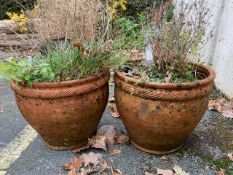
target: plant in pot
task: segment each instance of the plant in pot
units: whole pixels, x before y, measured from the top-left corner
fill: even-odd
[[[187,4],[182,1],[180,5],[179,11],[173,11],[174,7],[171,1],[167,1],[156,7],[154,16],[152,19],[152,27],[146,30],[145,38],[146,42],[146,57],[145,61],[141,61],[127,62],[119,67],[115,74],[115,97],[117,108],[130,137],[132,144],[137,148],[148,153],[159,154],[165,154],[173,152],[181,148],[185,140],[200,121],[206,111],[210,94],[212,90],[215,77],[215,73],[212,69],[197,62],[201,56],[198,51],[200,45],[205,39],[207,35],[205,28],[206,24],[204,21],[209,15],[209,10],[205,8],[204,2],[200,1],[191,4]]]
[[[25,58],[20,60],[8,60],[0,63],[0,75],[11,81],[11,89],[14,91],[18,107],[24,117],[28,122],[38,133],[49,147],[56,150],[73,149],[81,147],[87,143],[88,139],[94,135],[105,108],[108,101],[109,91],[108,83],[109,77],[108,69],[112,64],[114,60],[110,60],[110,46],[109,42],[104,42],[104,38],[100,34],[102,27],[105,34],[106,30],[105,24],[102,19],[105,12],[100,2],[95,0],[81,1],[76,0],[66,3],[52,0],[48,0],[40,4],[40,18],[36,19],[36,24],[33,26],[43,43],[42,52],[35,53],[34,56]],[[57,38],[53,41],[51,38]]]

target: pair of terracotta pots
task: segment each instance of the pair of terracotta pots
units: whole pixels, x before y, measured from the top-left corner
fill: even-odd
[[[163,154],[173,152],[180,148],[184,141],[200,121],[207,108],[210,93],[212,91],[215,74],[210,68],[203,66],[199,66],[199,71],[207,77],[195,83],[183,83],[179,84],[165,83],[142,83],[133,78],[127,77],[122,73],[118,71],[115,74],[115,92],[116,104],[122,120],[129,134],[131,141],[135,147],[146,152],[158,154]],[[109,76],[109,72],[104,72],[97,76],[94,76],[79,80],[56,83],[35,83],[32,88],[17,84],[16,82],[12,82],[12,88],[16,95],[16,100],[22,114],[29,123],[40,135],[48,146],[51,148],[59,150],[79,148],[86,144],[89,138],[95,134],[97,127],[108,101],[109,89],[108,84]]]

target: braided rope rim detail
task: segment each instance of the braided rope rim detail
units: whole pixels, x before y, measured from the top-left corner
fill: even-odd
[[[14,92],[18,95],[30,98],[34,98],[49,99],[59,98],[75,96],[79,95],[84,94],[97,89],[107,84],[110,77],[109,73],[108,72],[104,74],[103,73],[101,77],[99,76],[91,82],[91,81],[81,84],[78,84],[74,82],[74,85],[69,87],[70,86],[65,87],[49,88],[50,87],[40,88],[33,88],[27,87],[20,85],[13,81],[11,83],[11,87]]]
[[[211,92],[213,88],[213,83],[207,84],[209,85],[198,87],[200,88],[186,89],[177,90],[173,89],[154,89],[142,87],[135,85],[133,85],[121,80],[117,77],[115,75],[115,82],[116,88],[120,88],[123,91],[132,95],[134,95],[142,98],[154,100],[162,100],[173,101],[178,100],[176,101],[188,100],[197,98],[205,96],[208,96]]]

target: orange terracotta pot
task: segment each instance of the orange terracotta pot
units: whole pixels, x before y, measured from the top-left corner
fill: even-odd
[[[115,95],[117,108],[124,124],[129,134],[132,144],[137,148],[148,153],[159,154],[165,154],[173,152],[181,148],[185,140],[200,121],[204,114],[207,108],[210,94],[213,88],[213,84],[215,77],[214,71],[205,66],[199,66],[198,70],[202,73],[206,75],[206,78],[193,83],[183,83],[179,84],[171,83],[143,83],[136,79],[126,76],[119,71],[115,73]]]
[[[94,135],[97,129],[98,124],[106,107],[108,101],[109,91],[108,83],[109,77],[109,73],[104,72],[96,76],[92,76],[84,79],[54,83],[34,83],[32,87],[20,85],[13,81],[10,85],[15,93],[17,104],[22,114],[28,122],[38,133],[49,147],[53,149],[60,150],[73,149],[81,147],[87,143],[88,139]]]

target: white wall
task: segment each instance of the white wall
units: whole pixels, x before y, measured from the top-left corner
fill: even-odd
[[[209,9],[210,9],[213,16],[211,16],[209,30],[214,28],[213,37],[212,39],[208,41],[208,42],[203,49],[203,55],[201,59],[207,64],[211,65],[216,72],[217,75],[215,83],[218,88],[230,98],[233,98],[233,0],[205,0]],[[184,0],[191,3],[196,0]],[[180,0],[175,1],[179,3]]]
[[[204,53],[203,60],[207,63],[212,65],[216,72],[217,76],[215,82],[218,88],[222,90],[225,94],[231,98],[233,98],[233,0],[211,0],[213,4],[213,19],[212,24],[215,25],[215,30],[213,39],[209,41],[208,45],[205,48],[206,52]]]

